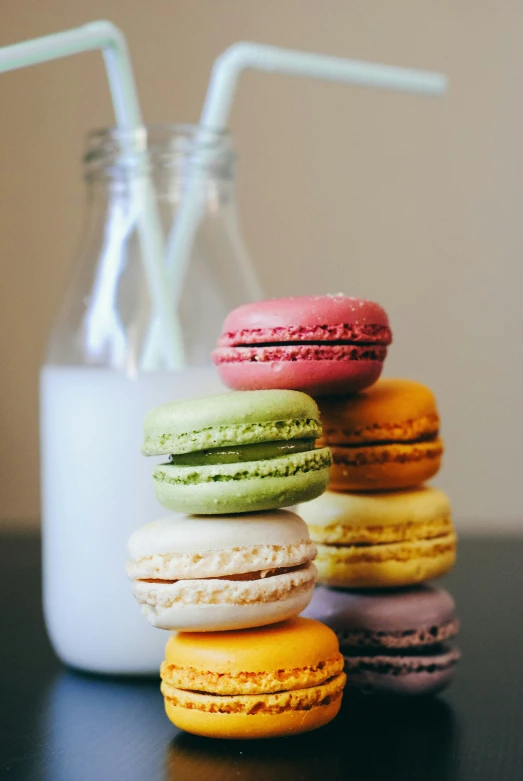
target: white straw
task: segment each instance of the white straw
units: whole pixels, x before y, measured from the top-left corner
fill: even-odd
[[[441,95],[446,89],[446,77],[438,73],[289,50],[253,43],[239,42],[230,47],[215,61],[200,120],[200,132],[203,138],[208,131],[222,131],[227,127],[230,113],[240,75],[248,69],[324,80],[428,95]],[[196,232],[201,218],[202,204],[200,185],[201,180],[196,174],[189,179],[182,202],[167,242],[166,265],[174,303],[179,300]],[[245,266],[241,271],[252,289],[255,274],[253,270]],[[154,354],[156,347],[147,343],[145,352]],[[157,333],[154,328],[150,335],[157,342]]]
[[[127,131],[143,130],[142,146],[146,149],[146,138],[131,63],[125,38],[120,30],[113,24],[107,21],[97,21],[84,26],[0,48],[0,73],[10,71],[92,50],[102,50],[117,124],[120,129]],[[183,366],[183,343],[179,325],[175,315],[175,305],[170,299],[164,265],[164,243],[159,214],[156,208],[152,183],[145,171],[132,186],[137,216],[142,259],[151,297],[154,315],[159,324],[161,340],[156,354],[163,355],[167,368],[174,369]],[[136,153],[136,149],[124,133],[123,138],[129,153]]]

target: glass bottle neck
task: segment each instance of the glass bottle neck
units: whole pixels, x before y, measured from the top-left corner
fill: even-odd
[[[83,240],[61,310],[51,336],[47,357],[48,363],[105,367],[133,373],[163,366],[153,350],[152,329],[159,311],[148,271],[152,245],[145,242],[143,188],[135,186],[145,181],[159,240],[154,252],[167,266],[171,239],[178,229],[177,221],[189,184],[198,180],[198,200],[193,232],[187,245],[187,258],[181,277],[167,276],[168,298],[182,334],[184,364],[193,366],[207,363],[226,314],[238,305],[257,297],[257,282],[241,237],[236,208],[234,173],[235,154],[229,134],[218,134],[189,126],[142,128],[128,135],[112,128],[90,134],[84,161],[85,177],[88,187],[88,207]]]
[[[182,193],[189,179],[204,181],[206,189],[212,183],[214,187],[227,188],[234,181],[236,157],[230,136],[227,132],[219,133],[188,125],[142,127],[128,132],[113,128],[93,132],[88,137],[84,161],[85,179],[92,189],[98,191],[104,186],[111,191],[121,191],[139,177],[150,177],[158,195],[166,194],[174,197]]]
[[[86,177],[88,203],[96,201],[108,203],[117,199],[124,200],[132,198],[132,189],[139,175],[134,172],[117,176],[90,178]],[[177,209],[181,203],[187,190],[189,179],[185,177],[181,177],[176,170],[164,169],[158,169],[149,173],[148,177],[153,187],[159,206],[169,203],[173,209]],[[236,185],[234,177],[215,176],[209,173],[200,173],[198,177],[198,189],[202,200],[207,203],[209,208],[223,208],[226,204],[235,202],[236,194]]]

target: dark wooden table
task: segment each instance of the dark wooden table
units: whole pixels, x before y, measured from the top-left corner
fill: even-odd
[[[46,637],[40,605],[40,545],[36,536],[0,536],[0,779],[32,781],[186,781],[306,781],[310,779],[368,781],[523,781],[523,539],[468,539],[461,541],[459,565],[442,583],[454,594],[462,621],[460,641],[463,656],[455,683],[448,692],[438,698],[406,703],[380,703],[346,697],[341,715],[328,727],[311,734],[287,739],[245,743],[207,740],[180,733],[165,718],[157,681],[93,677],[66,670],[55,658]]]

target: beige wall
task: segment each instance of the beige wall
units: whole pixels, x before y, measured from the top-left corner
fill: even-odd
[[[0,46],[102,17],[114,20],[128,36],[146,120],[197,121],[213,59],[232,42],[246,39],[319,52],[446,71],[452,84],[448,98],[436,100],[252,74],[243,78],[231,120],[240,153],[240,200],[246,238],[269,295],[339,291],[371,297],[386,305],[396,336],[387,365],[387,374],[412,376],[433,386],[439,398],[448,452],[439,483],[451,493],[460,525],[495,529],[502,525],[520,529],[521,401],[523,389],[521,307],[523,236],[523,46],[523,5],[515,0],[395,0],[170,0],[135,1],[1,0]],[[39,513],[37,410],[37,374],[46,336],[60,299],[79,234],[83,204],[80,158],[85,130],[113,121],[100,56],[91,54],[0,77],[1,141],[0,273],[2,354],[0,392],[0,509],[5,518],[36,519]]]

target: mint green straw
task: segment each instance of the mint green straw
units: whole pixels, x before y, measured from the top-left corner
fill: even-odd
[[[322,80],[425,95],[442,95],[446,89],[446,77],[440,73],[284,49],[256,43],[238,42],[230,47],[217,58],[214,64],[200,120],[200,138],[204,141],[206,133],[226,130],[240,75],[247,70],[253,70],[276,74],[284,74]],[[167,242],[166,265],[174,305],[178,304],[194,241],[202,215],[201,181],[198,176],[189,174],[189,180]],[[159,344],[157,324],[153,324],[150,339],[146,342],[145,353],[152,359],[157,354]],[[254,269],[245,266],[237,270],[243,275],[248,289],[256,291],[257,281]]]
[[[122,32],[109,21],[97,21],[87,25],[0,48],[0,73],[10,71],[92,50],[102,50],[117,126],[124,131],[143,131],[144,149],[146,138],[126,40]],[[133,184],[133,196],[135,200],[142,259],[151,297],[154,321],[158,322],[161,335],[160,343],[156,352],[157,361],[142,368],[160,368],[161,355],[167,369],[177,369],[183,366],[184,354],[181,330],[175,314],[175,305],[170,299],[164,264],[164,242],[160,219],[156,206],[152,183],[146,174]],[[129,154],[136,151],[124,132],[124,143],[129,145]]]

